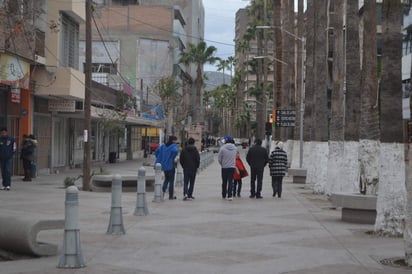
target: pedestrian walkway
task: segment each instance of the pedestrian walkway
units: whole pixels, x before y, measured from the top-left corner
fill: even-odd
[[[102,274],[109,273],[136,274],[187,273],[205,274],[218,273],[252,273],[326,274],[351,273],[363,274],[370,273],[412,273],[406,270],[385,266],[379,263],[380,259],[403,256],[403,239],[372,236],[364,233],[373,229],[372,225],[348,224],[340,221],[340,210],[334,210],[324,196],[314,195],[300,185],[292,184],[290,178],[286,178],[282,198],[272,198],[269,173],[266,168],[261,201],[249,198],[249,176],[243,182],[242,197],[230,201],[221,199],[220,169],[215,156],[215,162],[199,174],[196,181],[193,201],[182,201],[182,187],[176,188],[177,200],[167,200],[162,203],[152,203],[153,192],[147,193],[149,216],[133,216],[136,203],[136,193],[123,192],[122,201],[126,234],[120,236],[106,235],[110,212],[111,194],[103,192],[79,192],[81,245],[86,268],[69,270],[56,268],[60,256],[25,259],[0,262],[0,274],[19,273],[79,273]],[[62,183],[65,176],[78,174],[79,169],[56,175],[40,176],[32,182],[25,182],[13,177],[12,191],[0,191],[0,211],[18,214],[29,214],[59,219],[64,218],[64,202],[65,190]],[[142,161],[123,161],[115,164],[105,165],[106,169],[114,173],[124,174],[137,173]],[[40,235],[40,240],[55,243],[61,248],[64,231],[50,231]],[[245,150],[239,148],[244,159]]]

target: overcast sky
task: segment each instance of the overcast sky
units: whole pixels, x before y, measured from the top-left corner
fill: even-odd
[[[234,49],[235,28],[235,15],[238,9],[246,7],[249,2],[242,0],[203,0],[205,11],[205,39],[208,46],[214,45],[217,49],[215,56],[225,59],[230,56],[234,56]],[[216,71],[215,66],[205,65],[205,71]]]

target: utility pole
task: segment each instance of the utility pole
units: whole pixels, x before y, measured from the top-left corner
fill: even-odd
[[[85,39],[86,37],[85,45],[86,49],[85,56],[85,88],[84,111],[84,148],[83,171],[83,182],[82,187],[84,191],[90,190],[90,171],[91,159],[90,155],[91,149],[90,139],[91,125],[91,97],[92,59],[92,46],[91,13],[91,0],[86,0],[85,3],[86,24],[85,27]]]

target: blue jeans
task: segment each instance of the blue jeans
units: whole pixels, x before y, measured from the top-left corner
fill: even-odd
[[[250,192],[251,190],[251,196],[252,196],[261,197],[262,185],[263,178],[264,168],[251,168],[251,176],[250,181],[251,187]],[[255,185],[255,181],[257,180],[257,185]]]
[[[185,197],[186,195],[190,198],[191,198],[193,193],[195,181],[196,173],[196,171],[188,170],[184,170],[184,180],[183,193]]]
[[[226,198],[226,195],[229,199],[230,198],[232,197],[233,185],[233,177],[235,169],[236,168],[223,168],[221,169],[222,185],[222,198]]]
[[[174,196],[174,183],[175,173],[175,169],[171,169],[173,170],[165,171],[164,170],[164,175],[165,177],[162,188],[163,192],[166,192],[167,187],[169,190],[169,198],[171,198],[171,200]]]
[[[1,159],[0,161],[0,165],[2,176],[2,183],[4,187],[11,186],[11,179],[12,161],[13,159],[11,158],[9,159]]]

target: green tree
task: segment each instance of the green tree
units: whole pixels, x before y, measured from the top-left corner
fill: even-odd
[[[176,81],[175,77],[167,77],[159,80],[155,87],[154,86],[154,91],[159,95],[162,100],[163,107],[165,112],[165,116],[167,120],[167,132],[171,134],[172,132],[172,127],[176,122],[175,116],[176,112],[175,111],[178,105],[177,104],[179,97],[178,91],[181,87],[180,83]]]
[[[194,117],[193,122],[197,123],[201,122],[202,104],[202,88],[204,83],[203,72],[203,65],[208,63],[212,64],[216,62],[216,58],[214,55],[217,49],[213,46],[207,46],[206,42],[202,41],[197,44],[197,45],[189,43],[188,47],[186,51],[181,53],[180,59],[180,63],[187,65],[192,64],[196,64],[196,74],[195,85],[196,89],[195,104],[192,114]]]

